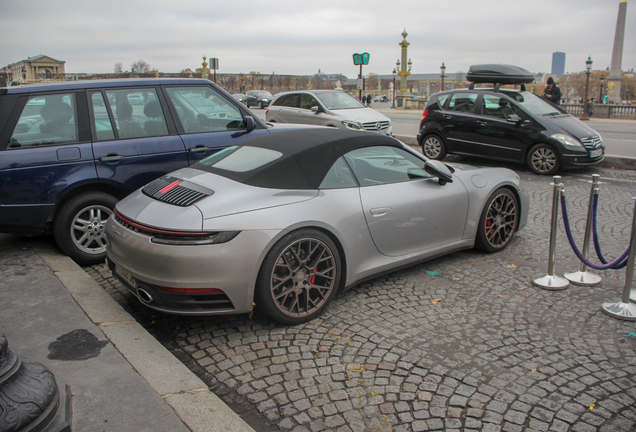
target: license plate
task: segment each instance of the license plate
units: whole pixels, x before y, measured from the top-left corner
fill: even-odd
[[[593,158],[601,156],[603,154],[603,150],[602,149],[598,149],[590,152],[590,158]]]
[[[118,265],[115,269],[116,274],[122,278],[125,282],[131,286],[131,287],[136,288],[136,282],[135,280],[129,272],[123,268],[119,266]]]

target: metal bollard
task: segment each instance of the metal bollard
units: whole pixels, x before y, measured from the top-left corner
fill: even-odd
[[[556,243],[558,217],[559,199],[563,189],[563,184],[560,183],[561,176],[554,176],[552,185],[554,186],[552,211],[551,228],[548,267],[548,271],[546,275],[533,280],[532,284],[538,287],[549,290],[562,290],[567,288],[569,284],[568,279],[554,275],[554,267]]]
[[[592,233],[593,201],[594,195],[598,195],[598,188],[600,175],[596,174],[592,174],[592,185],[590,193],[589,205],[588,210],[583,249],[581,252],[586,259],[588,258],[589,249]],[[565,273],[564,277],[572,283],[581,286],[591,286],[599,284],[602,279],[599,275],[587,272],[587,264],[581,263],[579,271]]]
[[[603,312],[613,317],[624,320],[631,321],[636,321],[636,305],[631,303],[630,302],[630,294],[632,290],[632,281],[634,273],[634,262],[636,254],[636,205],[635,203],[634,212],[634,216],[630,241],[630,246],[626,270],[625,283],[622,299],[620,302],[614,303],[603,303],[602,308]],[[636,302],[636,298],[632,297],[632,300]]]

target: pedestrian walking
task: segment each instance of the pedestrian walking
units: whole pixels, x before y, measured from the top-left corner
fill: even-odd
[[[367,106],[369,107],[371,106],[372,98],[371,94],[370,93],[367,97]]]
[[[590,99],[589,100],[587,106],[587,112],[588,118],[591,118],[594,113],[594,99],[592,98]]]
[[[547,99],[551,102],[559,106],[562,96],[561,90],[556,85],[552,77],[549,77],[547,81],[547,85],[542,96]]]

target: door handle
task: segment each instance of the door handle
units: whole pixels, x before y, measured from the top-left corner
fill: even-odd
[[[106,162],[117,161],[124,159],[124,157],[120,155],[110,155],[106,156],[98,158],[98,161],[102,162]]]
[[[486,126],[487,124],[487,122],[477,121],[477,124],[481,126]]]
[[[392,209],[388,207],[383,207],[385,208],[381,208],[371,209],[370,212],[373,217],[380,217],[385,215],[391,211],[392,211]]]
[[[450,115],[443,115],[443,118],[447,120],[453,119],[452,118],[452,116]]]
[[[205,152],[209,150],[210,148],[208,147],[202,146],[199,146],[195,147],[188,149],[189,152],[194,153]]]

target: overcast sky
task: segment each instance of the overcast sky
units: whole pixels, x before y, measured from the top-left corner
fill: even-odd
[[[117,62],[123,62],[123,70],[129,70],[132,63],[142,59],[161,72],[173,72],[200,67],[203,55],[219,58],[219,73],[251,72],[287,74],[341,73],[353,79],[360,69],[353,65],[352,53],[370,53],[369,65],[363,67],[363,73],[391,74],[400,55],[401,34],[405,28],[410,45],[408,54],[413,63],[412,73],[437,73],[442,62],[447,65],[447,73],[466,72],[471,64],[496,63],[513,64],[535,72],[551,72],[552,52],[566,52],[566,72],[584,71],[586,58],[591,55],[594,69],[605,69],[610,65],[620,0],[329,0],[314,1],[294,0],[109,0],[105,1],[77,0],[19,0],[3,6],[1,16],[0,67],[40,54],[64,61],[67,73],[110,73]],[[628,2],[622,66],[623,71],[636,67],[636,0]]]

